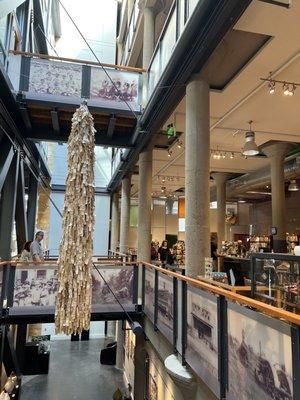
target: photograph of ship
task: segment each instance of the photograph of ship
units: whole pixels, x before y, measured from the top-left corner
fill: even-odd
[[[103,102],[107,105],[114,107],[123,108],[124,106],[124,100],[128,103],[135,109],[139,109],[138,98],[138,85],[139,75],[130,73],[111,70],[110,75],[111,79],[108,79],[107,75],[99,68],[92,68],[91,77],[91,99],[96,99]]]
[[[218,336],[217,313],[217,301],[215,297],[193,287],[189,287],[187,293],[187,338],[186,361],[190,366],[206,383],[214,393],[218,396],[220,392],[218,378]]]
[[[228,311],[228,362],[229,368],[228,377],[229,381],[228,400],[293,400],[292,371],[291,339],[288,333],[288,326],[278,321],[270,321],[270,319],[254,312],[240,307],[238,312],[235,305],[230,305]]]
[[[66,63],[32,59],[31,62],[29,88],[29,93],[48,94],[56,96],[81,97],[81,78],[82,74],[80,65],[73,65]]]
[[[158,299],[157,308],[158,314],[157,325],[159,330],[172,342],[173,338],[173,282],[172,278],[162,275],[164,274],[159,274],[158,285]]]
[[[97,271],[93,270],[92,275],[92,304],[107,307],[107,305],[112,305],[121,308],[114,296],[116,296],[123,306],[128,306],[133,304],[133,271],[132,267],[117,269],[114,267],[112,268],[100,268],[99,270],[107,283],[107,285]],[[112,294],[111,289],[114,294]]]
[[[145,273],[145,295],[144,293],[145,299],[145,312],[148,317],[153,321],[154,319],[154,272],[146,268]]]

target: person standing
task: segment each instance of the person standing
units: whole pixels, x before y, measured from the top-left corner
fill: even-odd
[[[35,236],[35,240],[31,243],[30,248],[30,257],[33,262],[38,263],[39,263],[44,261],[44,256],[41,244],[42,239],[43,241],[44,236],[44,232],[42,231],[38,231]]]
[[[159,249],[158,250],[158,260],[161,261],[163,267],[165,267],[169,260],[170,254],[171,254],[170,249],[169,249],[167,240],[164,240],[161,245]]]
[[[30,246],[32,242],[30,241],[26,241],[28,242],[25,242],[23,249],[20,255],[19,260],[21,262],[26,262],[30,261]]]

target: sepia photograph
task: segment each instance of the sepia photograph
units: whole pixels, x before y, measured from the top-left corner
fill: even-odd
[[[93,270],[92,273],[92,305],[98,309],[100,307],[106,309],[109,305],[111,310],[115,308],[119,309],[120,307],[116,298],[119,300],[123,307],[133,307],[133,267],[123,268],[108,268],[99,269],[106,282],[106,284],[97,271]]]
[[[217,301],[216,297],[193,287],[189,286],[187,293],[187,339],[186,360],[191,367],[206,383],[217,396],[219,395],[218,368],[218,339],[217,306]]]
[[[276,321],[247,309],[237,308],[234,304],[230,304],[228,311],[228,342],[229,388],[227,398],[230,400],[293,400],[292,367],[291,338],[289,334],[289,326],[279,321]]]
[[[154,272],[146,268],[145,273],[145,294],[144,292],[145,300],[145,312],[149,319],[150,318],[153,322],[154,320],[154,287],[155,277]]]
[[[174,313],[173,306],[173,280],[169,277],[159,273],[158,286],[158,290],[157,313],[157,327],[172,343],[173,339],[173,317]]]
[[[91,79],[91,99],[96,99],[102,102],[107,106],[111,106],[117,108],[124,108],[124,101],[130,104],[132,108],[139,109],[138,93],[139,87],[139,75],[131,73],[112,70],[110,73],[110,80],[107,76],[100,68],[92,68]]]

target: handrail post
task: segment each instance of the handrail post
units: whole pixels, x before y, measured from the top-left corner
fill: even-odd
[[[155,270],[155,277],[154,294],[154,328],[157,332],[158,328],[157,327],[158,311],[158,285],[159,283],[158,278],[159,280],[158,274],[158,270]]]
[[[177,354],[178,353],[177,349],[178,329],[178,282],[176,277],[173,277],[173,350],[174,354]]]
[[[182,339],[181,337],[182,343],[182,365],[186,365],[186,360],[185,356],[187,344],[187,283],[186,281],[182,281]]]
[[[220,399],[226,399],[226,392],[228,388],[228,331],[227,308],[227,302],[225,296],[219,296],[217,301],[218,323],[218,378],[220,386]]]
[[[300,379],[300,326],[292,325],[291,328],[292,351],[292,358],[293,390],[293,398],[296,400],[296,399],[300,399],[300,383],[299,385]]]

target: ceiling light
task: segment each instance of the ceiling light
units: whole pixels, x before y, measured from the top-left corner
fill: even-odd
[[[178,141],[177,146],[180,150],[182,147],[182,142],[180,141]]]
[[[238,199],[238,203],[246,203],[246,200],[242,199]]]
[[[223,160],[224,159],[226,158],[226,154],[224,152],[222,155]]]
[[[232,152],[230,156],[231,159],[235,158],[234,157],[234,153]]]
[[[165,181],[165,177],[162,177],[162,181],[164,184]]]
[[[296,89],[296,88],[295,84],[292,84],[289,88],[289,96],[293,96]]]
[[[285,96],[289,96],[290,94],[290,92],[289,85],[285,83],[283,85],[283,93]]]
[[[296,181],[297,180],[291,180],[288,188],[289,191],[299,191],[299,187]]]
[[[168,157],[171,157],[172,152],[169,150],[168,151]]]
[[[271,95],[275,94],[275,82],[272,80],[270,80],[269,83],[269,92]]]
[[[253,132],[251,128],[252,122],[253,121],[249,121],[249,124],[250,128],[248,132],[246,132],[245,137],[245,144],[243,148],[242,154],[245,156],[254,156],[258,154],[259,154],[259,152],[257,144],[255,142],[255,135],[254,130]]]

